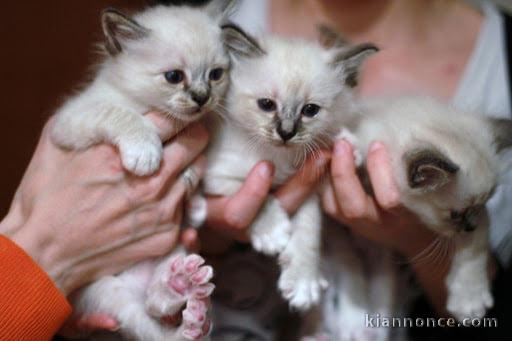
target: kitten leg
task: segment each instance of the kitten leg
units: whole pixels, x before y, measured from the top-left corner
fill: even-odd
[[[187,202],[187,206],[185,212],[185,216],[184,220],[185,222],[185,226],[191,226],[189,227],[199,228],[205,223],[207,216],[208,210],[206,198],[197,191]]]
[[[209,266],[204,266],[204,259],[198,255],[186,255],[180,252],[172,255],[159,264],[147,289],[146,308],[149,314],[158,319],[175,320],[182,316],[183,320],[179,330],[185,338],[194,340],[208,333],[212,322],[208,316],[209,304],[209,298],[213,291],[215,286],[209,282],[213,275],[213,269]],[[184,312],[180,310],[185,306]]]
[[[467,235],[461,240],[457,241],[457,246],[451,268],[446,280],[448,291],[447,310],[460,321],[465,318],[481,318],[485,316],[487,309],[493,307],[493,298],[490,289],[488,270],[487,228],[481,228],[474,231],[471,235]]]
[[[70,105],[63,108],[57,115],[52,132],[52,140],[59,146],[72,149],[83,149],[100,142],[108,142],[115,145],[119,148],[123,165],[127,170],[139,176],[148,175],[156,171],[159,167],[162,155],[162,145],[156,128],[150,120],[142,115],[119,108],[86,106],[82,105]]]
[[[298,211],[292,219],[293,225],[291,237],[284,251],[280,254],[279,259],[281,266],[281,275],[279,279],[278,286],[284,297],[289,301],[291,306],[300,310],[306,310],[319,303],[322,290],[327,287],[327,281],[322,277],[320,269],[321,219],[321,211],[318,197],[315,193],[300,207]]]
[[[378,314],[382,317],[392,317],[396,316],[397,286],[397,276],[396,267],[393,261],[393,254],[375,245],[371,245],[367,253],[367,258],[369,262],[370,271],[369,286],[369,296],[371,304],[371,310],[366,313]],[[391,336],[391,328],[380,327],[378,328],[367,328],[368,332],[372,334],[372,340],[379,341],[389,340]]]
[[[360,341],[366,340],[371,341],[381,340],[378,336],[379,330],[366,327],[366,314],[370,314],[372,310],[369,291],[371,284],[366,274],[364,265],[365,253],[355,245],[355,240],[349,235],[348,231],[340,231],[340,226],[332,226],[338,231],[331,231],[330,237],[337,239],[331,242],[330,270],[335,274],[333,281],[338,284],[332,288],[329,287],[325,296],[326,303],[324,309],[325,322],[329,331],[334,335],[336,340],[347,341],[355,340]]]
[[[258,215],[251,225],[250,232],[251,241],[254,249],[268,255],[275,255],[284,250],[290,238],[291,226],[290,220],[288,215],[281,206],[277,199],[270,195],[263,207]]]
[[[79,316],[84,314],[100,312],[114,317],[119,323],[120,328],[119,333],[128,339],[145,340],[188,340],[183,335],[182,331],[184,326],[174,327],[164,324],[150,316],[145,309],[145,291],[147,279],[143,278],[137,274],[141,265],[136,265],[135,268],[128,271],[117,276],[111,276],[105,277],[85,288],[77,295],[73,301],[73,305],[75,308],[75,313]],[[148,272],[144,270],[141,272]]]

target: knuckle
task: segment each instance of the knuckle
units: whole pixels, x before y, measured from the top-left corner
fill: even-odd
[[[225,210],[224,215],[224,219],[228,225],[230,227],[235,229],[240,230],[247,228],[248,224],[243,217],[242,217],[236,212],[228,208],[228,209]]]
[[[387,197],[380,200],[379,203],[380,207],[385,210],[392,210],[398,208],[401,204],[401,202],[399,198],[394,196],[392,197]]]
[[[366,208],[364,204],[362,203],[354,202],[349,205],[345,205],[342,209],[343,214],[347,219],[352,220],[357,220],[365,218],[366,214]]]

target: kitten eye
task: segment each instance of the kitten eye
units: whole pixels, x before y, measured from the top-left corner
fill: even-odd
[[[224,70],[221,68],[217,68],[212,70],[211,71],[209,74],[209,79],[212,81],[219,81],[222,77],[224,73]]]
[[[306,104],[302,109],[301,113],[306,117],[312,117],[316,116],[319,112],[320,111],[320,107],[318,105],[314,104]]]
[[[266,112],[271,112],[276,110],[277,106],[275,102],[273,100],[269,99],[259,99],[257,102],[260,109]]]
[[[178,84],[182,82],[185,78],[185,75],[183,71],[179,70],[173,70],[165,73],[164,75],[167,81],[168,82],[172,84]]]
[[[463,212],[452,210],[450,213],[450,219],[453,221],[457,222],[462,220],[464,215],[464,212]]]

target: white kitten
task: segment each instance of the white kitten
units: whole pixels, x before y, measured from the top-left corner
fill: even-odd
[[[155,126],[143,114],[151,110],[158,110],[185,124],[198,119],[205,113],[217,109],[229,84],[228,70],[230,62],[222,39],[220,26],[230,12],[235,1],[216,0],[204,8],[159,6],[148,9],[130,18],[114,10],[103,12],[102,23],[106,41],[106,55],[93,82],[76,96],[67,101],[58,112],[52,137],[58,145],[73,149],[82,149],[101,142],[112,143],[119,148],[124,167],[137,175],[146,175],[158,170],[162,154],[162,145]],[[211,267],[203,266],[204,260],[198,255],[185,256],[184,252],[177,251],[168,257],[143,262],[117,276],[105,277],[83,289],[74,299],[75,314],[103,313],[111,315],[119,322],[123,336],[140,340],[168,340],[197,339],[209,331],[209,324],[207,300],[215,287],[209,282],[213,272]],[[179,326],[171,326],[161,322],[173,318],[180,321]]]
[[[342,120],[348,119],[338,113],[344,106],[351,107],[351,87],[347,84],[355,75],[363,59],[377,49],[372,45],[362,45],[348,48],[326,49],[317,44],[301,40],[287,40],[275,37],[266,37],[258,40],[245,34],[237,26],[225,25],[224,34],[233,57],[233,67],[231,73],[231,86],[226,99],[226,120],[209,121],[213,139],[208,150],[208,167],[204,179],[204,192],[213,195],[231,195],[238,191],[249,172],[259,161],[268,160],[275,164],[276,171],[273,185],[278,186],[295,173],[309,155],[313,155],[318,148],[329,146]],[[278,255],[282,270],[279,282],[279,288],[292,307],[304,310],[319,302],[321,293],[326,284],[319,271],[320,254],[321,212],[317,195],[313,193],[291,218],[275,198],[270,196],[250,228],[250,236],[255,249],[269,255]]]
[[[512,146],[512,121],[491,119],[459,111],[428,98],[415,97],[369,101],[363,104],[359,110],[362,119],[352,128],[355,146],[365,157],[372,141],[382,141],[388,149],[395,178],[400,192],[403,205],[418,216],[427,227],[441,236],[452,239],[454,246],[454,257],[446,282],[448,293],[447,310],[458,319],[483,317],[493,303],[488,276],[488,234],[489,222],[485,206],[498,182],[498,176],[502,167],[499,152]],[[336,295],[338,301],[335,309],[332,301],[324,301],[323,311],[315,313],[325,317],[319,319],[324,326],[316,329],[330,334],[333,340],[387,340],[391,330],[365,328],[365,314],[380,314],[385,317],[396,316],[396,270],[391,261],[391,255],[379,250],[380,257],[363,252],[360,258],[341,256],[332,250],[340,250],[340,244],[346,250],[342,254],[357,252],[353,244],[348,243],[339,232],[327,235],[332,251],[326,255],[329,265],[327,271],[332,277],[341,276],[346,283],[330,287],[325,299]],[[372,288],[381,292],[371,300],[370,292]],[[372,270],[365,269],[364,258],[368,264],[373,264]],[[346,297],[359,298],[347,301]]]

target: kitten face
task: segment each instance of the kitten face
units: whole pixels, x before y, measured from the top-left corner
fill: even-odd
[[[233,1],[216,1],[208,8],[176,7],[159,6],[150,9],[130,19],[117,12],[110,11],[104,12],[103,25],[107,41],[107,49],[112,57],[107,64],[110,69],[109,78],[117,87],[142,103],[187,122],[199,119],[203,113],[216,109],[228,86],[229,59],[222,40],[220,24]]]
[[[512,122],[502,119],[499,125],[501,131],[496,129],[496,120],[471,115],[459,112],[445,106],[429,103],[423,114],[431,116],[436,125],[427,128],[415,133],[415,143],[419,146],[405,153],[402,158],[407,184],[401,184],[408,187],[404,190],[407,206],[417,213],[428,226],[438,233],[448,236],[470,233],[477,229],[486,227],[489,223],[485,206],[497,187],[501,165],[498,148],[504,136],[512,136]],[[510,137],[509,142],[501,147],[510,147]]]
[[[238,32],[235,26],[224,27],[225,38],[234,58],[232,73],[232,87],[228,96],[229,119],[235,122],[257,141],[279,148],[294,148],[313,149],[319,146],[326,146],[339,129],[339,121],[343,119],[343,108],[349,104],[350,88],[345,82],[348,62],[356,58],[358,67],[365,56],[375,51],[375,47],[369,46],[356,54],[346,52],[354,49],[325,49],[317,44],[300,40],[286,40],[271,36],[259,42],[253,38]]]

